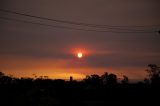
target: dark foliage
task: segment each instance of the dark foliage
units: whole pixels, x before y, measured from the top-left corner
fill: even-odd
[[[48,77],[42,78],[44,77],[32,79],[33,78],[22,78],[20,79],[7,76],[4,73],[0,72],[0,106],[54,106],[58,105],[73,106],[82,106],[87,105],[91,106],[110,105],[114,104],[121,105],[136,105],[143,104],[160,105],[159,102],[160,88],[159,83],[159,76],[157,76],[157,74],[159,75],[159,67],[154,65],[149,65],[150,69],[146,72],[148,72],[150,77],[151,83],[147,82],[149,80],[147,79],[146,78],[145,82],[133,83],[135,84],[128,83],[129,80],[127,76],[122,76],[124,77],[120,83],[117,82],[117,76],[114,74],[105,73],[101,76],[95,74],[93,75],[87,76],[84,80],[77,82],[79,81],[70,80],[72,81],[67,81],[59,79],[56,80],[48,79]]]
[[[150,80],[152,84],[160,84],[160,67],[156,66],[158,65],[152,64],[150,64],[148,65],[149,69],[145,70],[148,72],[149,80]]]

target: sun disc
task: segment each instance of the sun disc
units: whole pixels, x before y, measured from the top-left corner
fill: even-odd
[[[78,58],[82,58],[83,56],[83,55],[80,51],[77,55]]]

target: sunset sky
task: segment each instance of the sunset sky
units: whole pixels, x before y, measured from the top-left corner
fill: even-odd
[[[70,75],[75,79],[81,79],[90,74],[97,74],[101,75],[105,72],[113,73],[118,75],[118,77],[122,77],[122,75],[126,75],[131,79],[142,79],[147,76],[145,70],[148,64],[152,63],[160,65],[160,34],[157,32],[160,28],[160,0],[0,0],[0,9],[8,10],[20,13],[22,13],[59,20],[63,20],[73,22],[101,25],[106,25],[111,26],[111,28],[103,29],[107,32],[98,32],[102,28],[92,28],[85,26],[56,22],[19,15],[0,11],[0,70],[6,74],[18,77],[33,77],[33,73],[39,76],[49,76],[49,78],[57,78],[68,79]],[[59,28],[14,21],[1,19],[2,17],[15,19],[57,26],[73,27],[73,29]],[[97,32],[93,31],[75,30],[74,28],[82,29],[97,30]],[[83,56],[81,59],[77,57],[77,52],[82,52]],[[126,30],[120,30],[118,28],[135,30],[131,32],[123,32]],[[136,30],[144,30],[146,32],[139,32],[135,33]],[[118,26],[120,27],[113,27]],[[141,26],[143,27],[136,27]]]

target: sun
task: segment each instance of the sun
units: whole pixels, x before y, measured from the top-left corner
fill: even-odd
[[[78,52],[77,55],[78,58],[82,58],[83,56],[82,52]]]

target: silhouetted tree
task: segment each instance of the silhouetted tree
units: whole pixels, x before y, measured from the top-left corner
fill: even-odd
[[[103,84],[107,84],[108,72],[105,72],[101,77]]]
[[[109,74],[107,78],[107,84],[112,85],[118,84],[117,83],[117,76],[114,74]]]
[[[129,81],[128,77],[124,75],[123,74],[123,78],[121,82],[123,83],[121,84],[127,84]]]
[[[148,67],[150,68],[146,70],[148,74],[150,80],[152,84],[160,84],[160,67],[156,66],[158,65],[153,64],[149,64]]]
[[[149,83],[150,85],[150,80],[147,78],[145,78],[144,81],[144,83],[148,85]]]
[[[105,86],[107,84],[112,85],[117,84],[117,76],[116,75],[111,73],[109,75],[108,72],[105,72],[101,77],[102,81]]]
[[[2,72],[0,72],[0,78],[4,76],[6,75]]]
[[[7,76],[2,72],[0,72],[0,84],[10,84],[12,82],[12,78],[8,76]]]
[[[101,81],[101,77],[99,75],[95,74],[89,76],[88,77],[88,74],[84,80],[86,83],[90,84],[96,86],[94,85],[99,85]]]
[[[7,76],[2,72],[0,72],[0,84],[8,84],[12,83],[12,78],[8,76]]]
[[[37,75],[35,74],[32,74],[34,77],[35,80],[37,77]]]

